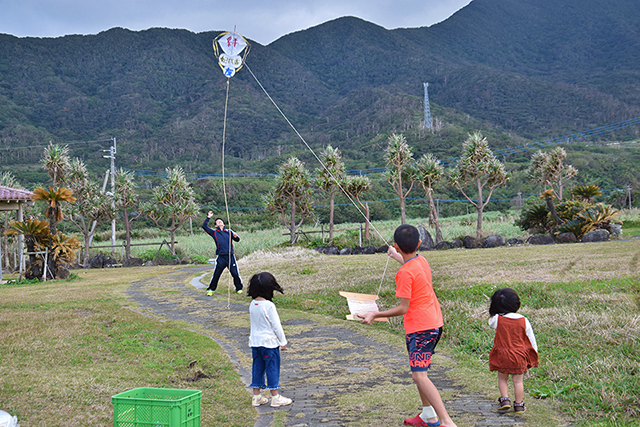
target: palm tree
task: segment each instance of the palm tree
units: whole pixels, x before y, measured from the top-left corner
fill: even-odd
[[[69,167],[70,162],[70,158],[68,154],[68,146],[62,146],[52,143],[45,149],[44,156],[41,161],[41,162],[47,171],[52,180],[52,186],[55,188],[64,181],[64,177],[65,173]]]
[[[412,188],[415,181],[415,171],[410,167],[413,160],[413,155],[410,148],[406,142],[406,138],[401,134],[397,134],[393,133],[388,139],[388,145],[385,151],[385,162],[391,167],[385,174],[388,182],[389,182],[398,196],[400,201],[401,219],[402,224],[406,224],[405,200]],[[409,188],[405,192],[405,185]]]
[[[39,246],[45,246],[48,240],[49,232],[49,225],[47,221],[35,219],[30,219],[25,221],[12,221],[9,225],[11,228],[4,233],[8,235],[23,235],[25,244],[29,253],[30,266],[26,276],[30,279],[42,276],[37,267],[37,259],[35,254],[36,250]]]
[[[461,157],[456,166],[451,170],[449,178],[452,185],[459,189],[467,200],[476,207],[478,214],[476,236],[478,240],[482,239],[482,223],[483,209],[489,202],[492,194],[495,188],[508,182],[510,178],[510,174],[506,172],[503,164],[499,162],[490,149],[487,140],[480,132],[476,132],[468,137],[463,144],[463,152]],[[468,196],[463,188],[469,183],[477,192],[477,200],[475,201]],[[489,193],[485,199],[483,195],[483,190],[486,185],[489,189]]]
[[[584,186],[577,186],[572,189],[571,194],[573,197],[585,202],[593,204],[593,198],[602,194],[600,187],[596,185],[586,185]]]
[[[339,149],[335,149],[330,145],[321,152],[321,159],[322,167],[316,170],[316,185],[323,191],[329,194],[330,200],[329,229],[329,246],[333,241],[335,198],[340,188],[346,186],[345,166],[341,159],[341,155]]]
[[[50,186],[48,190],[41,187],[35,188],[33,199],[44,201],[46,205],[44,213],[49,222],[50,233],[54,236],[57,232],[57,223],[63,219],[63,212],[60,204],[63,202],[76,203],[76,198],[71,194],[73,194],[72,190],[67,188],[60,188],[56,190]]]
[[[371,182],[369,178],[365,176],[353,176],[347,179],[346,191],[351,197],[355,199],[358,203],[365,211],[366,222],[365,223],[365,241],[369,242],[370,238],[370,213],[368,204],[361,201],[362,194],[363,194],[371,189]]]
[[[439,226],[438,216],[433,199],[433,186],[444,177],[444,168],[441,164],[440,161],[431,154],[426,154],[421,157],[417,163],[418,173],[418,181],[423,188],[428,198],[429,198],[431,217],[434,223],[436,231],[436,243],[440,243],[444,240]]]

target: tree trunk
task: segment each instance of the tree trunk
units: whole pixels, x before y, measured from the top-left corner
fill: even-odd
[[[366,221],[365,224],[365,241],[370,244],[370,212],[368,202],[365,206]]]
[[[480,181],[481,180],[477,180],[478,198],[477,206],[478,216],[477,221],[476,240],[481,241],[483,237],[482,232],[483,211],[484,205],[482,190],[482,185]]]
[[[553,198],[551,197],[545,197],[545,201],[548,209],[551,214],[552,217],[558,226],[564,223],[560,217],[558,216],[557,212],[553,203]]]
[[[399,197],[400,201],[401,219],[401,224],[405,225],[406,221],[405,204],[405,199],[402,184],[402,178],[401,173],[402,172],[398,171],[398,184],[397,193]]]
[[[332,192],[330,198],[330,207],[329,228],[329,245],[330,247],[333,243],[334,220],[334,210],[335,192]]]
[[[290,224],[289,228],[290,230],[290,243],[292,244],[296,243],[296,237],[295,233],[296,229],[295,218],[295,207],[296,205],[294,200],[292,203],[291,209]]]
[[[436,244],[441,242],[444,240],[439,226],[438,216],[431,192],[429,192],[428,197],[429,197],[430,209],[430,214],[431,212],[430,218],[433,218],[433,221],[436,232]]]
[[[130,227],[130,223],[128,217],[128,211],[126,207],[124,209],[124,218],[126,235],[125,238],[125,259],[130,259],[131,257],[131,248]]]

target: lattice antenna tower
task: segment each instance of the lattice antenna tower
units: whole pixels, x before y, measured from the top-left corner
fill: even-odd
[[[428,129],[433,130],[433,126],[430,109],[428,90],[428,83],[423,83],[424,85],[424,127]]]

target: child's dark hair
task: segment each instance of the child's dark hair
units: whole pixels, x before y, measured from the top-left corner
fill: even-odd
[[[519,297],[515,290],[508,288],[502,288],[495,291],[491,299],[489,310],[489,314],[492,316],[499,314],[513,313],[517,312],[521,305]]]
[[[268,272],[262,272],[252,276],[249,282],[249,287],[247,292],[248,296],[253,299],[260,297],[270,301],[272,300],[274,291],[284,293],[283,289],[277,282],[274,276]]]
[[[214,224],[217,223],[218,220],[220,220],[224,222],[224,220],[220,217],[216,217],[214,221]]]
[[[403,224],[396,229],[394,233],[394,241],[398,246],[403,253],[407,254],[415,252],[417,249],[420,241],[420,237],[419,232],[417,228],[411,225],[407,224]]]

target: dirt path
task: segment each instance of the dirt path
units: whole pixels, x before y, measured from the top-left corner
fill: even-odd
[[[375,415],[378,422],[367,425],[385,426],[402,425],[403,416],[414,416],[420,411],[417,403],[409,413],[390,419],[384,404],[385,400],[410,397],[417,402],[417,394],[409,373],[406,351],[375,340],[361,333],[346,322],[315,316],[302,312],[287,310],[280,313],[290,343],[287,350],[282,352],[281,386],[283,395],[295,399],[291,406],[274,409],[266,405],[258,408],[258,416],[254,427],[269,427],[273,419],[274,411],[287,411],[284,425],[288,427],[301,427],[358,426],[359,413],[338,410],[335,399],[347,399],[357,390],[369,389],[379,397],[360,403],[357,411]],[[130,298],[138,304],[138,310],[157,317],[200,326],[225,349],[247,388],[251,381],[250,368],[251,353],[248,344],[248,303],[228,302],[226,291],[218,290],[218,296],[206,297],[200,282],[191,280],[195,275],[209,271],[210,267],[183,269],[133,283],[127,292]],[[430,371],[430,377],[442,394],[448,409],[459,426],[502,426],[525,425],[525,419],[511,414],[499,414],[492,409],[493,402],[481,395],[465,393],[446,376],[446,369],[436,362]],[[251,397],[247,393],[247,405]]]

